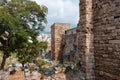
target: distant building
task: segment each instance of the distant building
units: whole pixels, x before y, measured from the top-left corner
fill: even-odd
[[[47,52],[51,51],[51,35],[49,34],[40,34],[37,38],[38,41],[41,42],[48,42],[48,45]]]

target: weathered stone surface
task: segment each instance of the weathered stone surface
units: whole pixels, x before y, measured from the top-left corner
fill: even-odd
[[[64,32],[70,28],[70,25],[69,24],[61,23],[56,23],[52,25],[51,28],[51,38],[52,36],[51,40],[52,38],[51,43],[51,47],[54,61],[55,60],[59,60],[60,58],[60,54],[61,56],[60,52],[60,48],[61,46],[62,36],[66,33]]]
[[[76,28],[73,28],[65,31],[65,35],[76,34]]]
[[[63,57],[63,62],[72,62],[76,65],[79,61],[80,63],[79,73],[82,75],[76,75],[72,72],[67,76],[77,76],[75,77],[80,79],[76,79],[73,77],[68,79],[71,80],[95,80],[120,80],[120,0],[80,0],[80,18],[76,31],[74,30],[76,29],[70,29],[66,31],[66,35],[56,38],[57,39],[56,42],[53,41],[54,44],[62,38],[62,42],[58,44],[62,44],[60,52],[62,52],[59,54],[63,54],[62,59]],[[77,49],[75,49],[73,45],[77,45]],[[58,50],[57,47],[59,46],[55,47],[53,48],[57,50]]]
[[[119,72],[120,66],[119,68],[120,64],[120,61],[119,63],[120,57],[117,56],[120,56],[119,51],[120,53],[120,48],[119,50],[120,44],[120,38],[118,33],[120,32],[119,30],[120,26],[119,19],[120,19],[119,15],[120,17],[120,10],[117,8],[120,8],[120,0],[103,0],[101,1],[97,0],[93,0],[93,23],[94,27],[93,28],[94,32],[93,30],[94,36],[94,46],[95,62],[100,66],[96,67],[95,66],[95,71],[96,79],[99,80],[105,79],[106,80],[119,80],[120,78],[120,70]],[[101,76],[100,73],[102,70],[103,74]]]
[[[62,39],[61,48],[61,53],[63,53],[62,58],[63,56],[63,61],[66,62],[64,61],[69,62],[74,62],[78,60],[76,60],[77,58],[77,35],[75,34],[66,34],[68,35],[64,35]]]

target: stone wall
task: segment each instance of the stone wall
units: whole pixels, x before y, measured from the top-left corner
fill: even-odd
[[[120,80],[120,0],[93,0],[93,22],[94,28],[93,26],[94,40],[94,47],[95,63],[95,70],[96,80]]]
[[[73,28],[65,31],[65,35],[76,34],[76,28]]]
[[[72,34],[75,31],[71,29],[66,31],[66,35],[62,36],[61,48],[60,52],[63,62],[72,62],[75,64],[79,63],[80,66],[77,69],[79,76],[75,75],[75,76],[79,78],[76,79],[72,78],[67,80],[120,80],[120,36],[120,0],[80,0],[80,5],[79,3],[80,9],[80,18],[76,31],[76,33]],[[74,74],[73,75],[75,74],[71,72],[70,74]],[[75,47],[76,45],[76,49]]]
[[[63,61],[66,62],[74,62],[75,61],[74,57],[75,59],[75,54],[77,54],[77,37],[76,28],[71,28],[73,29],[69,29],[65,31],[65,35],[62,36],[62,40],[61,47],[60,51],[62,52],[59,52],[64,54],[61,56]]]
[[[52,55],[54,60],[59,60],[60,58],[60,54],[61,56],[60,51],[61,43],[63,34],[65,34],[65,31],[69,29],[70,27],[70,25],[69,24],[61,23],[56,23],[52,25],[51,28],[51,47]]]
[[[95,78],[94,71],[93,67],[94,69],[94,51],[93,40],[94,36],[92,30],[93,26],[92,21],[92,13],[93,15],[92,10],[92,0],[80,0],[80,20],[77,28],[78,38],[78,52],[79,60],[82,66],[81,67],[81,73],[85,74],[80,77],[83,77],[88,80],[94,80]]]
[[[69,34],[65,35],[62,37],[61,49],[61,53],[63,53],[62,58],[63,56],[63,61],[66,62],[75,62],[76,61],[77,47],[77,36],[78,35],[74,34],[67,35]]]

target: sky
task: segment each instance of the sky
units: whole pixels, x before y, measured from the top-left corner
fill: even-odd
[[[79,19],[79,0],[33,0],[35,1],[40,5],[44,5],[48,8],[47,21],[48,21],[47,25],[44,26],[46,26],[45,31],[46,33],[50,33],[51,29],[51,25],[55,23],[69,23],[71,26],[71,28],[76,27]]]

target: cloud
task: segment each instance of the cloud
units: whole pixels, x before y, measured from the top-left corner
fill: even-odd
[[[46,26],[46,30],[44,31],[50,31],[50,28],[53,23],[58,23],[56,22],[63,23],[69,23],[73,26],[77,25],[79,17],[79,7],[78,3],[79,5],[79,0],[73,0],[75,1],[71,0],[33,0],[36,1],[38,4],[43,5],[44,5],[48,7],[48,13],[47,17],[48,23]]]

